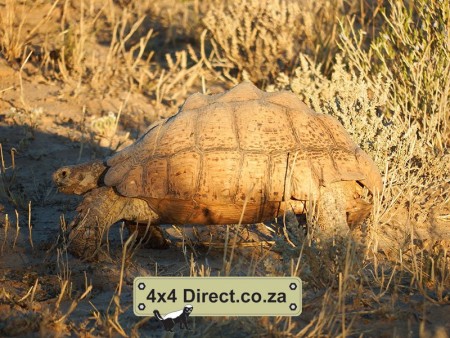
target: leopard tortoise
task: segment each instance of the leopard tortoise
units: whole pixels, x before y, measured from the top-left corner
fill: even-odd
[[[373,196],[383,188],[380,172],[370,157],[355,144],[338,120],[331,116],[314,112],[293,93],[285,91],[269,93],[261,91],[249,82],[244,82],[225,92],[213,95],[195,94],[189,97],[175,115],[152,124],[134,144],[103,160],[95,160],[82,164],[62,167],[53,174],[53,178],[61,193],[84,195],[84,199],[77,209],[78,214],[70,225],[69,248],[75,254],[85,257],[92,256],[99,247],[105,232],[111,225],[120,220],[127,221],[129,225],[151,224],[151,233],[157,246],[167,245],[157,224],[201,224],[214,225],[238,223],[246,224],[270,220],[288,211],[298,214],[305,213],[310,201],[316,202],[326,230],[344,236],[352,225],[360,223],[370,213],[371,205],[361,199],[365,187]]]

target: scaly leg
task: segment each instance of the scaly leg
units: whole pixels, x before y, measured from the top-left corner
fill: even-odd
[[[131,221],[125,221],[130,234],[137,230],[137,240],[143,243],[143,247],[147,248],[156,249],[166,249],[169,247],[170,241],[167,240],[160,226],[153,224],[138,223]]]
[[[126,220],[129,225],[141,221],[151,224],[149,235],[155,235],[153,236],[161,245],[165,240],[162,236],[161,229],[155,225],[158,221],[158,215],[151,210],[146,202],[142,200],[134,198],[127,198],[116,193],[113,188],[107,187],[100,187],[85,194],[82,202],[77,209],[78,214],[69,226],[69,251],[76,255],[88,259],[94,259],[99,252],[101,245],[110,226],[115,223],[121,220]]]
[[[345,187],[341,182],[337,182],[321,189],[321,194],[319,203],[318,232],[318,237],[320,244],[320,254],[325,263],[325,267],[329,267],[330,279],[338,272],[343,272],[346,264],[346,258],[347,246],[352,244],[351,236],[346,214],[347,198]]]
[[[332,240],[336,237],[346,237],[350,229],[347,222],[346,211],[346,195],[341,184],[335,183],[321,189],[321,193],[320,197],[318,214],[319,232],[319,238],[326,241]]]
[[[125,205],[125,199],[115,193],[113,189],[109,187],[102,187],[93,190],[85,194],[83,200],[77,209],[78,214],[69,226],[69,251],[75,255],[87,259],[93,259],[97,255],[101,245],[103,237],[110,225],[120,220],[120,214]]]

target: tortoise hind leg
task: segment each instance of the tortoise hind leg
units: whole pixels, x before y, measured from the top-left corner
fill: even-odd
[[[318,219],[319,231],[319,237],[324,256],[325,266],[329,266],[330,277],[335,275],[337,272],[350,271],[355,271],[360,268],[364,257],[364,242],[360,240],[355,232],[351,231],[365,220],[371,211],[371,204],[364,201],[358,197],[359,193],[357,183],[353,181],[343,181],[334,183],[322,188],[319,204],[319,215]]]
[[[326,187],[321,187],[321,195],[319,203],[319,224],[324,232],[331,235],[347,236],[350,229],[353,230],[362,223],[369,215],[372,210],[372,204],[365,201],[358,197],[360,192],[359,192],[357,183],[353,181],[342,181],[333,183]]]
[[[320,195],[320,200],[318,206],[318,215],[319,237],[322,240],[328,241],[333,239],[337,236],[344,237],[348,234],[349,230],[346,214],[346,199],[345,192],[341,184],[334,183],[329,186],[321,188]]]
[[[347,264],[349,268],[354,265],[352,254],[346,255],[349,249],[353,250],[354,245],[347,220],[347,208],[349,195],[346,186],[343,182],[336,182],[326,187],[322,187],[320,193],[320,199],[318,205],[318,232],[317,237],[319,240],[320,255],[324,269],[324,276],[330,280],[334,279],[337,273],[345,271]]]

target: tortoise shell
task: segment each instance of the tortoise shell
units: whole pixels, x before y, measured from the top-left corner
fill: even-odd
[[[108,168],[103,182],[125,197],[144,199],[165,222],[179,223],[226,224],[241,218],[243,223],[259,222],[277,216],[285,202],[316,200],[320,198],[320,188],[341,181],[353,181],[373,192],[381,189],[381,179],[378,169],[368,155],[357,146],[343,127],[334,117],[314,112],[291,92],[270,93],[261,91],[249,82],[244,82],[224,93],[213,95],[194,94],[187,99],[177,114],[153,124],[135,143],[107,159]]]

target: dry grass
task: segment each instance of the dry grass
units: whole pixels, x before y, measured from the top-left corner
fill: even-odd
[[[403,336],[411,331],[422,337],[447,337],[448,323],[427,318],[427,313],[448,309],[450,298],[450,129],[450,2],[441,0],[396,0],[244,1],[56,0],[0,0],[0,60],[10,72],[1,75],[0,100],[0,265],[0,321],[0,335],[59,336],[67,335],[102,336],[151,336],[159,327],[147,320],[139,321],[130,312],[130,281],[134,276],[159,274],[200,276],[241,274],[260,275],[298,275],[305,281],[304,313],[298,318],[234,318],[196,319],[190,336],[215,336],[221,332],[262,336]],[[33,175],[42,165],[47,173],[62,164],[59,156],[72,150],[74,160],[98,155],[100,151],[120,148],[136,136],[137,125],[171,115],[187,96],[195,91],[216,92],[248,78],[267,90],[291,89],[315,110],[336,116],[357,143],[373,158],[383,174],[384,189],[380,196],[365,196],[374,203],[374,211],[362,227],[355,231],[361,245],[341,245],[339,261],[323,252],[313,236],[318,216],[313,211],[306,215],[307,232],[287,216],[284,237],[273,234],[274,251],[236,245],[236,236],[247,229],[227,227],[223,247],[203,253],[191,239],[183,237],[180,257],[168,252],[142,257],[141,249],[131,249],[132,236],[124,242],[116,261],[90,265],[73,260],[64,250],[45,256],[45,246],[52,246],[42,233],[53,215],[74,210],[75,200],[60,200],[48,180]],[[34,94],[45,87],[49,105]],[[61,137],[42,146],[43,134]],[[66,102],[76,105],[74,112],[64,111]],[[9,268],[22,260],[29,263]]]

